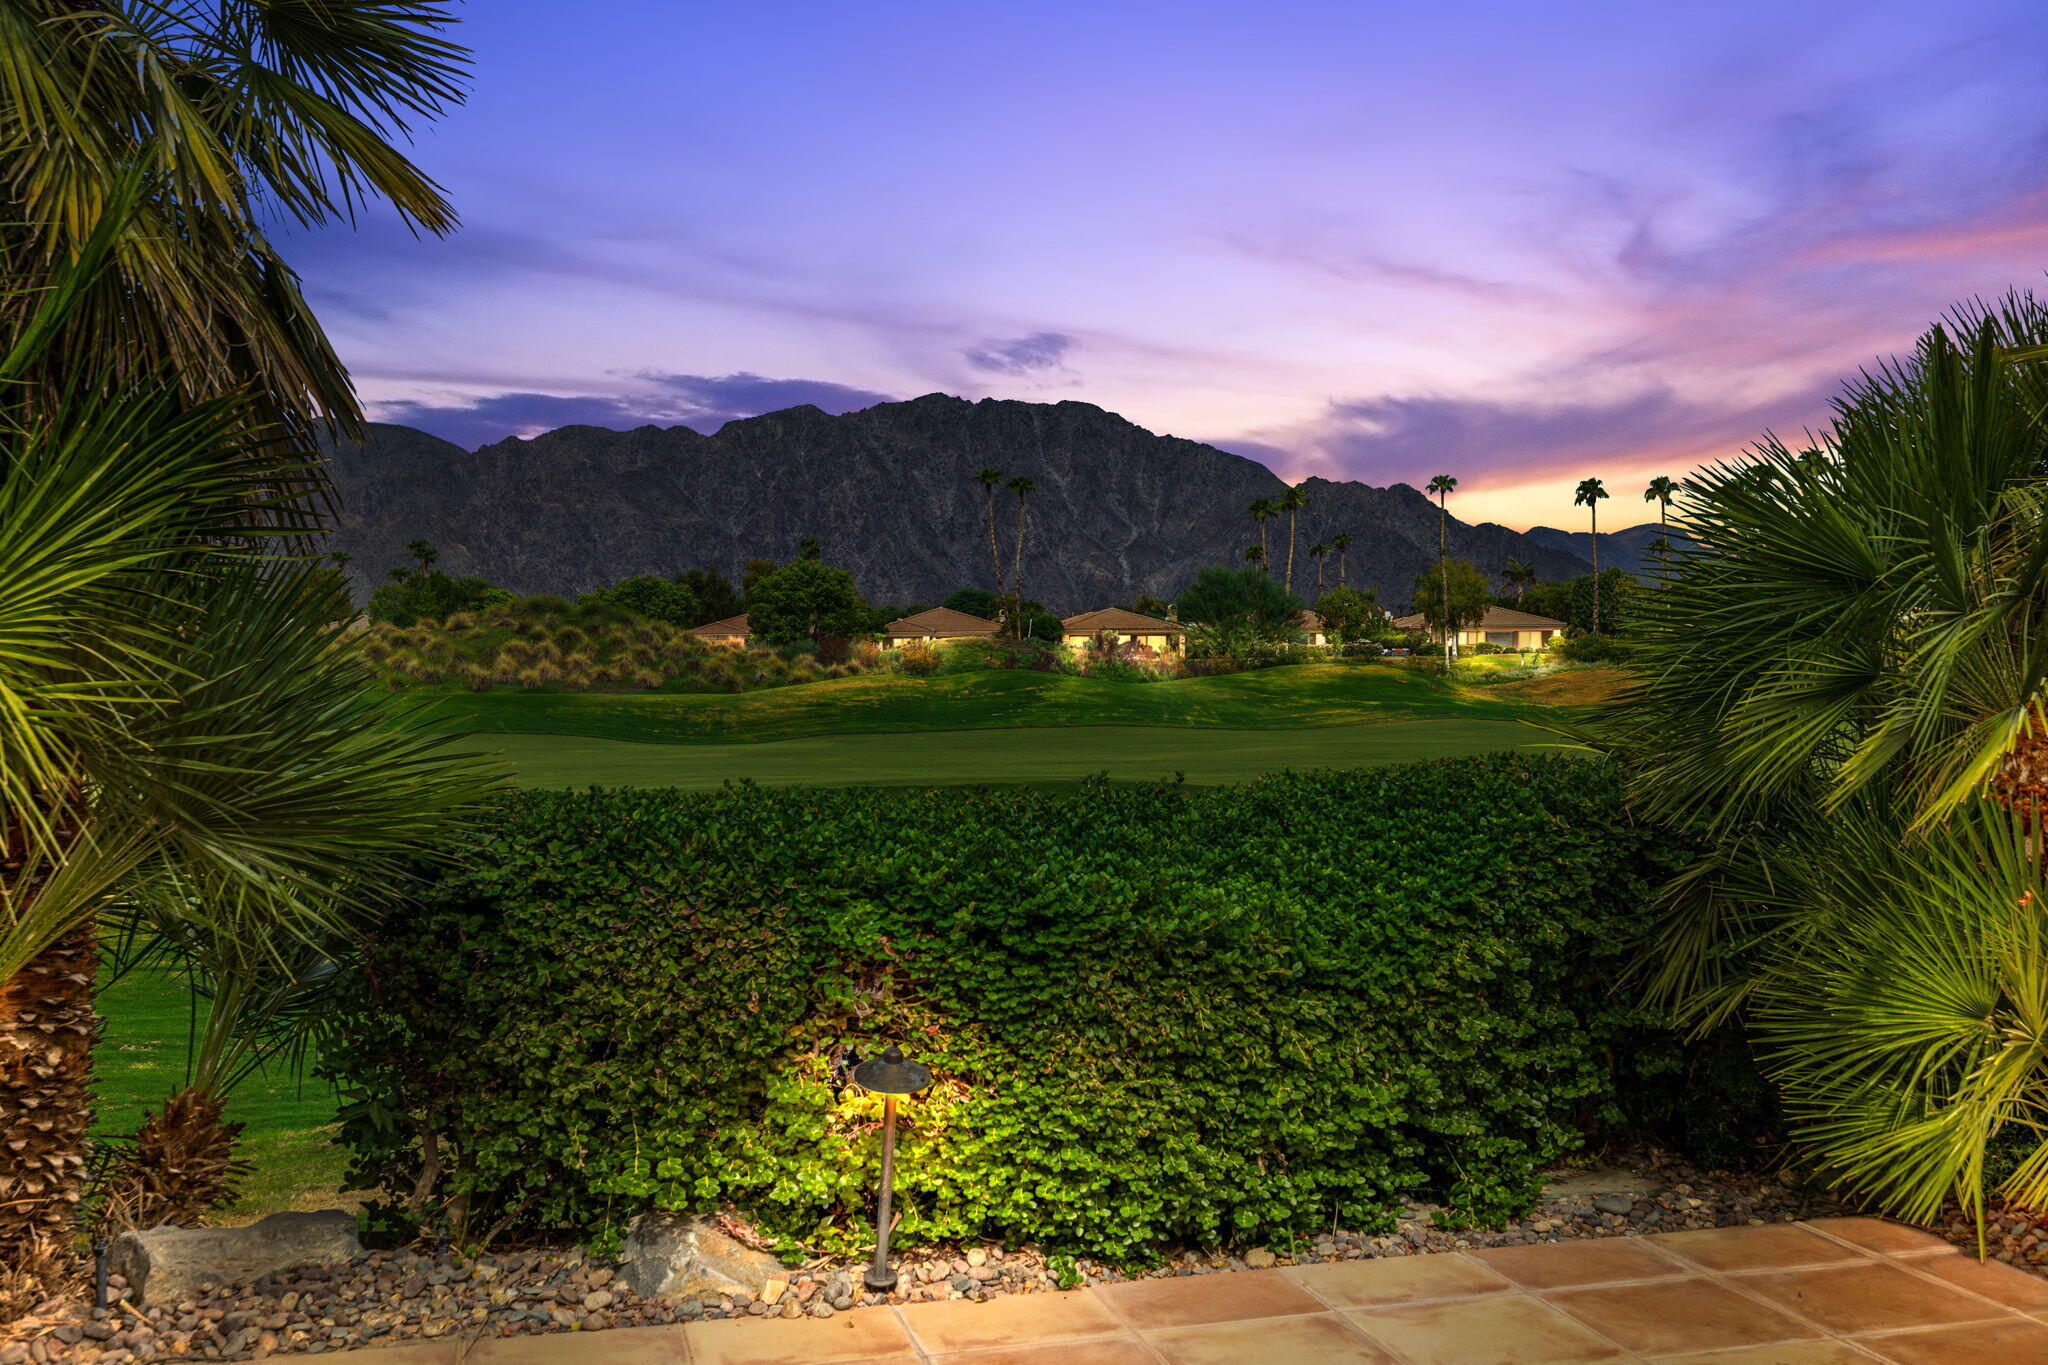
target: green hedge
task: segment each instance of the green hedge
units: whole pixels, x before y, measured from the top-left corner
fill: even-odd
[[[498,1223],[575,1226],[605,1237],[643,1207],[736,1207],[791,1246],[847,1250],[861,1243],[878,1169],[877,1102],[846,1085],[846,1054],[900,1041],[941,1079],[908,1109],[898,1173],[904,1243],[985,1235],[1134,1260],[1161,1242],[1233,1243],[1328,1225],[1381,1226],[1402,1195],[1433,1192],[1477,1218],[1497,1217],[1531,1196],[1535,1171],[1616,1112],[1612,1066],[1641,1021],[1610,997],[1606,975],[1637,932],[1661,846],[1624,815],[1617,771],[1585,759],[1500,755],[1354,772],[1277,775],[1237,788],[1089,783],[1077,788],[522,792],[491,821],[421,911],[390,923],[365,957],[366,991],[326,1055],[352,1101],[343,1126],[360,1178],[473,1235]],[[421,1183],[428,1134],[439,1176]]]

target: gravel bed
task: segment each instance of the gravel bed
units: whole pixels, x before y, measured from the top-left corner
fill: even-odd
[[[666,1324],[736,1316],[826,1317],[884,1301],[860,1287],[860,1265],[823,1261],[793,1270],[753,1292],[640,1300],[619,1281],[612,1266],[588,1258],[580,1247],[504,1251],[472,1259],[410,1250],[377,1251],[347,1266],[299,1268],[252,1283],[221,1285],[188,1302],[137,1309],[120,1300],[108,1311],[52,1300],[0,1341],[0,1363],[245,1360],[453,1336],[502,1336]],[[1543,1200],[1522,1219],[1498,1230],[1443,1227],[1436,1206],[1410,1203],[1389,1232],[1332,1230],[1283,1244],[1224,1251],[1187,1250],[1137,1278],[1220,1273],[1242,1269],[1790,1220],[1844,1212],[1838,1203],[1788,1177],[1705,1175],[1680,1164],[1635,1166],[1641,1196],[1577,1192]],[[900,1303],[1055,1291],[1063,1272],[1069,1285],[1133,1278],[1086,1259],[1052,1265],[1034,1248],[981,1245],[950,1251],[910,1252],[898,1260],[899,1288],[888,1300]],[[2000,1223],[2001,1259],[2039,1266],[2045,1229],[2013,1216]]]

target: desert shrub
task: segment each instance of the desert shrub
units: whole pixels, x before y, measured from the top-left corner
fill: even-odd
[[[1089,783],[1077,789],[521,791],[485,819],[418,908],[377,927],[325,1064],[352,1099],[342,1125],[356,1180],[411,1193],[430,1135],[441,1172],[425,1207],[611,1237],[639,1209],[737,1207],[791,1248],[847,1250],[862,1242],[878,1164],[877,1099],[846,1084],[852,1057],[900,1040],[935,1069],[937,1084],[907,1108],[897,1180],[905,1244],[987,1236],[1142,1261],[1162,1242],[1247,1243],[1319,1226],[1383,1227],[1403,1196],[1433,1194],[1472,1218],[1498,1217],[1530,1199],[1542,1168],[1618,1109],[1614,1059],[1637,1056],[1640,1018],[1608,979],[1642,926],[1645,891],[1677,855],[1623,811],[1619,773],[1603,761],[1501,755],[1341,773],[1279,774],[1239,787]]]
[[[940,669],[942,661],[939,651],[929,644],[921,642],[909,642],[894,651],[894,663],[898,671],[913,677],[928,677],[936,675]]]
[[[1074,666],[1068,650],[1059,640],[1040,638],[985,637],[944,641],[939,646],[942,673],[951,674],[980,671],[1025,669],[1046,672],[1072,671]]]

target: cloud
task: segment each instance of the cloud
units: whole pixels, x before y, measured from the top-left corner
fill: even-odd
[[[971,366],[985,372],[1016,376],[1023,376],[1061,367],[1066,356],[1076,345],[1075,338],[1059,332],[1043,331],[1007,340],[987,340],[967,349],[962,353]]]
[[[565,425],[588,425],[624,430],[646,425],[687,426],[708,436],[729,421],[807,404],[837,415],[888,401],[890,396],[822,380],[778,379],[741,372],[723,376],[641,374],[642,391],[618,395],[507,392],[436,404],[416,400],[388,401],[372,405],[375,420],[416,427],[470,449],[514,436],[530,436]]]

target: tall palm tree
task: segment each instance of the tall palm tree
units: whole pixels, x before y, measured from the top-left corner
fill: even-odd
[[[25,1264],[37,1245],[64,1239],[80,1192],[98,918],[113,905],[151,905],[156,919],[243,941],[345,928],[378,906],[401,871],[479,789],[473,773],[435,754],[442,736],[374,701],[339,632],[352,613],[338,575],[303,558],[267,559],[259,546],[318,529],[326,481],[305,439],[317,425],[354,429],[360,413],[348,378],[262,226],[273,215],[303,227],[352,216],[382,199],[416,227],[439,234],[455,222],[439,191],[391,143],[459,98],[464,53],[439,35],[450,16],[437,0],[325,0],[318,6],[230,0],[195,7],[138,0],[14,0],[0,9],[0,221],[0,436],[0,962],[0,1128],[11,1140],[0,1207],[0,1264]],[[171,884],[205,889],[203,895],[162,895]]]
[[[1645,501],[1656,501],[1658,505],[1660,531],[1657,543],[1660,572],[1660,584],[1668,574],[1668,512],[1671,501],[1682,485],[1666,476],[1657,476],[1650,481],[1643,495]]]
[[[1266,522],[1279,513],[1280,505],[1274,499],[1262,497],[1252,501],[1249,506],[1249,512],[1255,522],[1259,537],[1259,543],[1263,550],[1267,545],[1267,537]]]
[[[1013,558],[1013,586],[1014,626],[1019,639],[1024,635],[1022,583],[1022,561],[1026,516],[1026,499],[1035,488],[1034,480],[1025,476],[1017,476],[1007,480],[1006,487],[1018,497],[1015,551]]]
[[[1537,574],[1532,566],[1523,561],[1511,557],[1506,560],[1502,576],[1504,584],[1513,590],[1518,604],[1527,588],[1537,583]]]
[[[1288,545],[1287,549],[1285,583],[1289,592],[1293,592],[1293,574],[1295,554],[1296,530],[1299,510],[1309,504],[1309,498],[1297,487],[1290,487],[1283,493],[1278,506],[1288,514]]]
[[[1457,477],[1440,474],[1431,478],[1426,491],[1436,496],[1439,502],[1439,568],[1440,586],[1446,617],[1449,611],[1449,602],[1447,544],[1447,498],[1458,485]],[[1450,630],[1440,627],[1444,664],[1447,670],[1450,664],[1453,634]]]
[[[1339,532],[1331,538],[1330,543],[1338,555],[1339,587],[1347,586],[1346,557],[1349,547],[1353,542],[1353,536],[1347,532]]]
[[[1247,562],[1260,569],[1264,569],[1267,556],[1266,548],[1261,545],[1252,545],[1245,550],[1244,557]]]
[[[992,581],[995,592],[1000,595],[1005,577],[1001,563],[998,543],[995,501],[997,488],[1001,485],[1003,477],[1001,471],[990,467],[983,467],[974,476],[974,480],[984,488],[987,530],[994,577]]]
[[[1332,551],[1329,544],[1319,542],[1310,546],[1307,552],[1315,563],[1316,575],[1315,595],[1319,599],[1323,593],[1323,559]]]
[[[1600,634],[1600,588],[1597,521],[1597,502],[1609,496],[1600,479],[1589,477],[1578,483],[1573,504],[1587,507],[1591,518],[1592,608],[1591,625],[1593,634]]]

